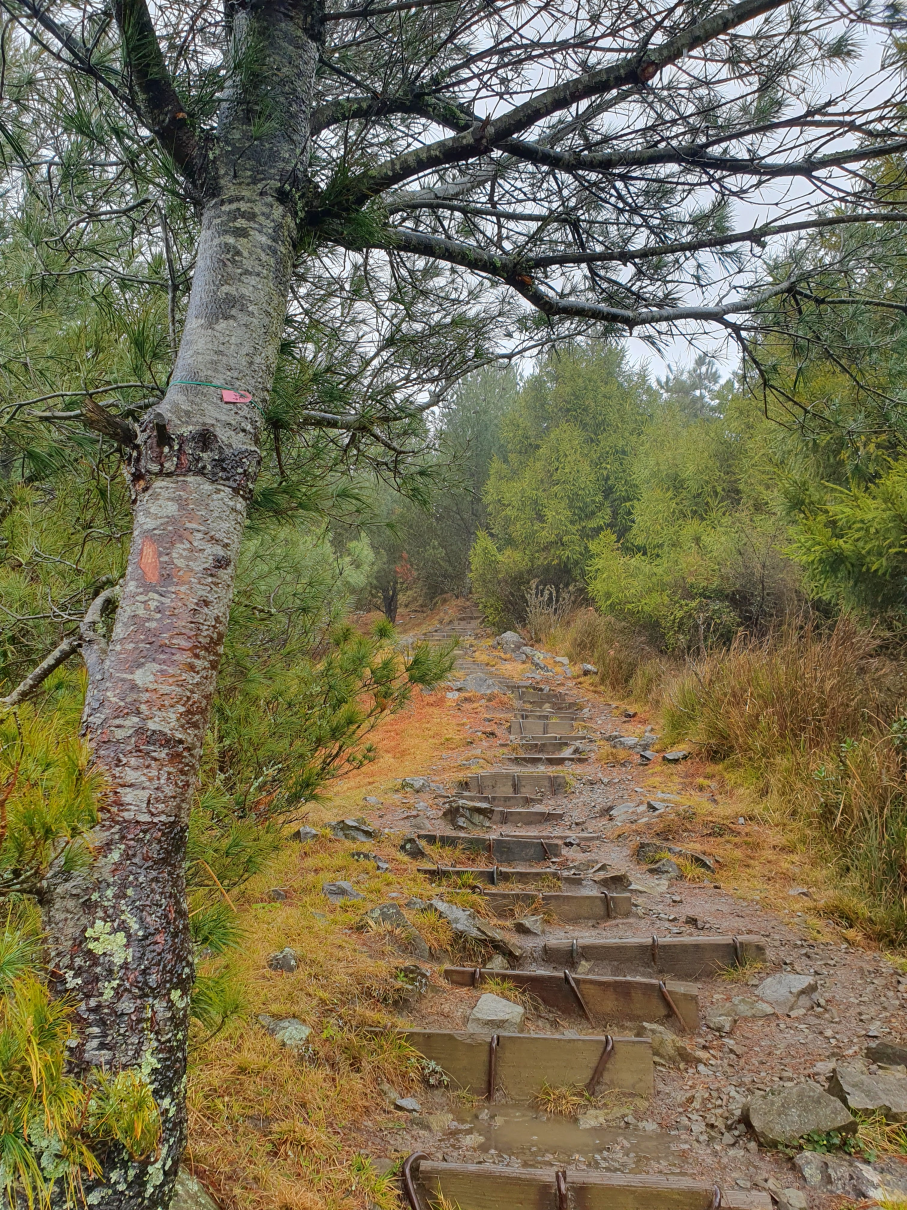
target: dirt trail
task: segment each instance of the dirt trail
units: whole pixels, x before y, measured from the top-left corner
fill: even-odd
[[[415,771],[428,782],[362,809],[371,824],[389,832],[423,835],[420,866],[491,868],[488,839],[541,838],[553,852],[536,864],[499,857],[497,865],[535,870],[548,878],[535,885],[585,893],[600,915],[604,874],[615,891],[625,871],[630,915],[563,921],[547,910],[541,936],[514,931],[513,920],[491,919],[514,971],[568,972],[595,993],[604,976],[625,973],[602,962],[600,940],[658,937],[664,955],[669,939],[764,938],[765,965],[709,972],[695,981],[700,1023],[697,1031],[654,1038],[654,1094],[649,1100],[615,1090],[562,1116],[531,1103],[513,1104],[438,1088],[419,1095],[419,1108],[368,1141],[376,1157],[424,1152],[424,1188],[449,1189],[429,1164],[480,1165],[455,1199],[463,1210],[520,1199],[500,1172],[567,1172],[567,1188],[585,1173],[685,1176],[722,1190],[723,1204],[745,1206],[805,1206],[818,1210],[861,1201],[879,1180],[907,1201],[907,1163],[878,1155],[874,1171],[847,1158],[793,1161],[797,1151],[761,1148],[740,1115],[745,1102],[762,1091],[812,1080],[824,1087],[839,1060],[861,1060],[867,1045],[904,1036],[904,979],[882,955],[852,946],[831,924],[818,922],[805,889],[790,885],[791,861],[780,871],[763,867],[766,885],[759,901],[760,835],[758,824],[731,817],[693,763],[620,747],[636,738],[644,751],[656,742],[641,719],[608,702],[551,658],[519,663],[494,650],[472,617],[435,627],[430,637],[462,639],[446,700],[475,707],[474,687],[484,690],[482,720],[468,747]],[[441,967],[421,962],[431,981],[424,994],[401,1013],[401,1021],[424,1030],[463,1031],[477,1002],[507,970],[486,974],[478,986],[453,986]],[[643,1021],[596,1018],[528,1000],[523,1033],[569,1037],[646,1034]],[[811,986],[790,1009],[761,1017],[741,1016],[740,997],[752,1002],[766,977],[781,973],[806,976]],[[487,776],[491,772],[566,774],[566,787],[554,795],[515,797],[525,783],[511,777],[509,793]],[[665,1193],[623,1191],[611,1205],[706,1206],[699,1191],[664,1202]],[[559,1184],[532,1186],[539,1205],[574,1205]],[[481,849],[433,846],[424,837],[453,836]],[[627,975],[665,981],[656,947],[651,971],[627,970]],[[680,868],[649,872],[670,850]],[[579,1202],[603,1206],[604,1189],[579,1196]],[[506,811],[535,811],[525,824]],[[651,849],[636,860],[639,841],[652,840]],[[498,891],[520,885],[498,876]],[[486,677],[494,678],[501,691],[487,693]],[[452,879],[435,875],[440,895]],[[566,740],[551,734],[559,717]]]

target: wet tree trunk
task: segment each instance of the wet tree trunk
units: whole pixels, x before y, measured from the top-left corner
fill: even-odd
[[[185,862],[188,819],[232,595],[234,575],[248,503],[260,464],[257,429],[276,366],[296,242],[295,203],[305,180],[308,124],[317,35],[310,4],[264,3],[234,15],[232,55],[246,57],[242,95],[235,88],[224,103],[209,196],[205,204],[189,308],[170,389],[164,401],[146,420],[127,467],[134,495],[134,531],[109,648],[101,640],[85,645],[90,681],[83,722],[95,762],[106,774],[107,789],[85,869],[52,876],[44,905],[50,964],[57,991],[75,1002],[78,1026],[69,1065],[77,1075],[132,1069],[147,1077],[162,1115],[163,1139],[159,1155],[137,1162],[120,1150],[107,1156],[103,1182],[85,1182],[89,1205],[124,1210],[160,1210],[168,1205],[185,1137],[185,1091],[189,998],[194,976],[185,893]],[[221,390],[248,392],[254,403],[224,401]],[[252,51],[257,75],[247,70]],[[246,80],[256,78],[250,97]]]

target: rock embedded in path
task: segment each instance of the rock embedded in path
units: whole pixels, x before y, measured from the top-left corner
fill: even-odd
[[[853,1201],[888,1202],[898,1206],[907,1200],[907,1173],[902,1159],[884,1160],[870,1164],[842,1155],[823,1154],[805,1151],[794,1157],[793,1163],[804,1181],[810,1188],[837,1194]]]
[[[643,841],[637,847],[635,857],[640,864],[647,865],[662,858],[665,854],[688,861],[699,868],[714,874],[716,870],[716,864],[712,859],[696,852],[683,849],[665,842],[655,841]]]
[[[721,1035],[729,1035],[733,1030],[738,1018],[724,1006],[709,1012],[706,1016],[705,1023],[708,1028]]]
[[[342,819],[328,824],[327,828],[335,838],[348,840],[359,841],[374,840],[377,836],[377,832],[362,819]]]
[[[808,1210],[808,1202],[806,1197],[800,1190],[793,1188],[783,1188],[777,1196],[777,1210]]]
[[[765,1001],[748,996],[734,997],[730,1004],[730,1011],[739,1018],[760,1019],[775,1015],[775,1009]]]
[[[479,998],[468,1019],[467,1028],[470,1032],[489,1033],[521,1033],[525,1012],[523,1007],[494,994],[486,993]]]
[[[760,1142],[768,1146],[791,1145],[813,1133],[824,1134],[835,1132],[842,1134],[855,1134],[859,1125],[839,1100],[823,1090],[819,1085],[810,1081],[787,1087],[780,1087],[752,1097],[747,1108],[748,1119]]]
[[[429,777],[413,776],[403,778],[400,783],[402,790],[408,790],[419,795],[429,790],[431,785]]]
[[[312,1029],[296,1018],[274,1018],[266,1014],[259,1014],[258,1019],[259,1023],[274,1037],[289,1049],[302,1049],[306,1044]]]
[[[635,1037],[647,1037],[651,1040],[653,1059],[667,1065],[676,1066],[695,1063],[699,1060],[700,1054],[686,1043],[683,1039],[663,1026],[656,1023],[643,1022],[635,1028]]]
[[[886,1121],[894,1123],[907,1121],[907,1076],[885,1073],[871,1074],[857,1066],[838,1063],[829,1083],[828,1091],[852,1111],[881,1114]]]
[[[688,750],[674,750],[663,754],[663,760],[670,763],[678,763],[687,759],[688,759],[691,754]]]
[[[472,692],[486,695],[499,692],[500,690],[498,683],[486,675],[479,673],[474,673],[469,675],[457,686],[466,692]]]
[[[446,902],[438,897],[430,901],[430,906],[450,924],[454,931],[463,936],[489,943],[506,956],[516,959],[522,958],[522,949],[507,940],[495,929],[486,923],[471,909],[467,909]]]
[[[361,900],[365,897],[360,893],[347,881],[325,882],[322,887],[322,892],[332,903],[338,903],[347,900]]]
[[[678,878],[682,876],[682,871],[676,862],[670,858],[664,858],[652,865],[647,867],[647,872],[652,875],[673,878]]]
[[[882,1039],[872,1043],[865,1048],[864,1054],[869,1061],[884,1066],[907,1066],[907,1045],[896,1043],[888,1039]]]
[[[419,957],[425,960],[430,958],[431,953],[427,944],[396,903],[389,902],[371,909],[364,914],[363,920],[378,925],[383,924],[397,931],[408,948]]]
[[[268,958],[267,965],[270,970],[287,973],[294,973],[298,968],[298,959],[294,949],[287,947],[282,950],[273,954]]]
[[[788,1013],[799,1007],[804,1007],[812,1004],[812,996],[819,990],[816,980],[810,976],[784,973],[768,977],[758,987],[755,992],[760,999],[772,1005],[778,1013]]]
[[[528,916],[514,920],[514,931],[521,934],[536,936],[540,937],[544,935],[544,928],[543,917],[539,916]]]
[[[427,855],[426,851],[418,839],[415,835],[410,835],[405,837],[400,846],[400,851],[406,856],[412,858],[425,858]]]

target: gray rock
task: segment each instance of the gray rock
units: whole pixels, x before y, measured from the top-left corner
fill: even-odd
[[[258,1016],[259,1022],[272,1036],[276,1038],[287,1048],[296,1050],[301,1049],[305,1046],[312,1029],[296,1018],[286,1018],[276,1019],[266,1014],[262,1014]]]
[[[382,805],[382,800],[374,796],[365,796],[363,799],[364,802],[370,805]]]
[[[640,864],[647,865],[654,861],[660,860],[665,853],[673,857],[681,858],[690,862],[700,868],[712,873],[716,873],[716,866],[713,860],[701,854],[691,851],[661,841],[643,841],[636,848],[636,859]]]
[[[509,960],[502,953],[495,953],[485,963],[485,969],[503,971],[511,969]]]
[[[506,631],[497,637],[496,642],[497,647],[506,651],[508,650],[519,651],[525,643],[520,635],[512,631]]]
[[[737,1021],[737,1017],[733,1013],[729,1012],[725,1009],[717,1009],[707,1014],[705,1021],[708,1028],[721,1035],[727,1035],[731,1033]]]
[[[347,881],[325,882],[322,887],[322,892],[331,902],[338,903],[344,900],[361,900],[365,897],[353,888],[353,886]]]
[[[467,692],[473,692],[481,694],[490,694],[499,692],[500,688],[497,682],[485,675],[480,673],[473,673],[466,677],[462,683],[463,690]]]
[[[314,828],[307,826],[301,826],[292,833],[291,838],[300,843],[306,843],[318,838],[319,832]]]
[[[343,819],[327,824],[328,829],[335,838],[356,841],[374,840],[378,833],[363,820],[359,819]]]
[[[673,859],[665,858],[646,868],[647,872],[653,875],[664,876],[671,878],[678,878],[682,876],[682,872],[678,864]]]
[[[809,1003],[813,994],[818,990],[816,980],[811,976],[792,974],[777,974],[769,977],[760,984],[756,990],[757,997],[772,1005],[778,1013],[787,1013],[798,1007],[802,1007],[804,1001]]]
[[[859,1125],[837,1098],[831,1096],[816,1084],[810,1081],[787,1087],[780,1087],[752,1097],[747,1110],[749,1120],[760,1142],[769,1146],[790,1145],[813,1133],[825,1134],[833,1131],[843,1134],[854,1134]]]
[[[370,861],[374,863],[378,872],[386,872],[390,870],[389,864],[374,853],[362,851],[355,851],[350,854],[354,859],[362,861]]]
[[[467,1024],[467,1029],[472,1032],[487,1033],[521,1033],[525,1012],[523,1007],[496,995],[487,993],[481,996],[470,1015]]]
[[[674,750],[663,754],[663,760],[670,763],[678,763],[689,758],[690,752],[686,750]]]
[[[793,1188],[783,1188],[777,1196],[777,1210],[808,1210],[808,1202],[806,1196],[800,1190]]]
[[[194,1176],[185,1169],[181,1169],[177,1176],[172,1199],[170,1203],[171,1210],[219,1210],[218,1204],[211,1196],[203,1184]]]
[[[769,1004],[764,1001],[749,996],[733,997],[729,1009],[739,1018],[746,1018],[759,1019],[775,1015],[775,1009]]]
[[[410,835],[405,837],[400,846],[400,851],[409,858],[424,858],[427,856],[426,851],[418,839],[415,835]]]
[[[288,973],[295,972],[298,968],[298,960],[295,952],[291,947],[287,947],[282,950],[271,955],[268,959],[267,965],[270,970]]]
[[[844,1103],[850,1110],[881,1114],[889,1122],[907,1122],[907,1076],[884,1073],[873,1075],[858,1067],[838,1063],[829,1083],[828,1091]]]
[[[652,1045],[652,1052],[654,1059],[670,1066],[679,1066],[696,1062],[700,1056],[682,1039],[660,1024],[654,1023],[641,1023],[635,1030],[635,1037],[648,1037]]]
[[[793,1163],[804,1181],[810,1188],[832,1193],[857,1201],[888,1202],[897,1205],[902,1203],[907,1195],[907,1171],[902,1160],[884,1160],[871,1164],[841,1155],[823,1154],[806,1151],[794,1157]]]
[[[272,901],[279,902],[287,900],[287,892],[281,888],[271,888],[269,892],[269,897]]]
[[[422,937],[406,917],[400,907],[395,903],[389,902],[371,909],[365,913],[363,919],[374,924],[383,924],[392,928],[400,933],[402,939],[406,944],[416,955],[424,960],[430,958],[431,954],[429,947]]]
[[[403,1112],[414,1114],[421,1111],[420,1103],[414,1098],[407,1097],[405,1098],[397,1098],[394,1102],[394,1107]]]
[[[401,780],[401,788],[418,794],[423,793],[429,790],[431,785],[430,778],[414,776],[412,777],[406,777]]]
[[[429,905],[444,918],[458,934],[474,939],[491,943],[495,949],[509,957],[517,959],[522,956],[522,949],[507,940],[498,931],[487,924],[471,909],[465,909],[438,898],[434,898]]]
[[[428,906],[426,902],[420,898],[416,897],[412,897],[406,901],[405,906],[411,910],[420,911],[424,910]]]
[[[586,663],[582,663],[580,666],[581,673],[585,675],[592,675],[597,674],[598,670],[596,666]]]
[[[883,1039],[868,1045],[865,1049],[864,1054],[869,1061],[884,1066],[907,1066],[907,1045],[895,1043],[890,1040]]]
[[[517,933],[542,937],[544,934],[544,925],[542,916],[528,916],[514,920],[514,929]]]
[[[554,662],[564,667],[569,667],[570,659],[566,657],[556,656],[553,661]]]

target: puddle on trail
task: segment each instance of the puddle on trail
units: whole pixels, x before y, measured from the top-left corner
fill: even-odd
[[[677,1159],[670,1147],[672,1137],[660,1131],[644,1131],[615,1126],[597,1126],[582,1128],[572,1119],[538,1113],[530,1107],[514,1105],[497,1105],[492,1109],[484,1109],[471,1113],[458,1112],[456,1120],[460,1128],[451,1134],[467,1136],[476,1150],[482,1152],[493,1151],[526,1159],[590,1157],[603,1154],[619,1159],[625,1171],[645,1170],[652,1161],[670,1162]]]

